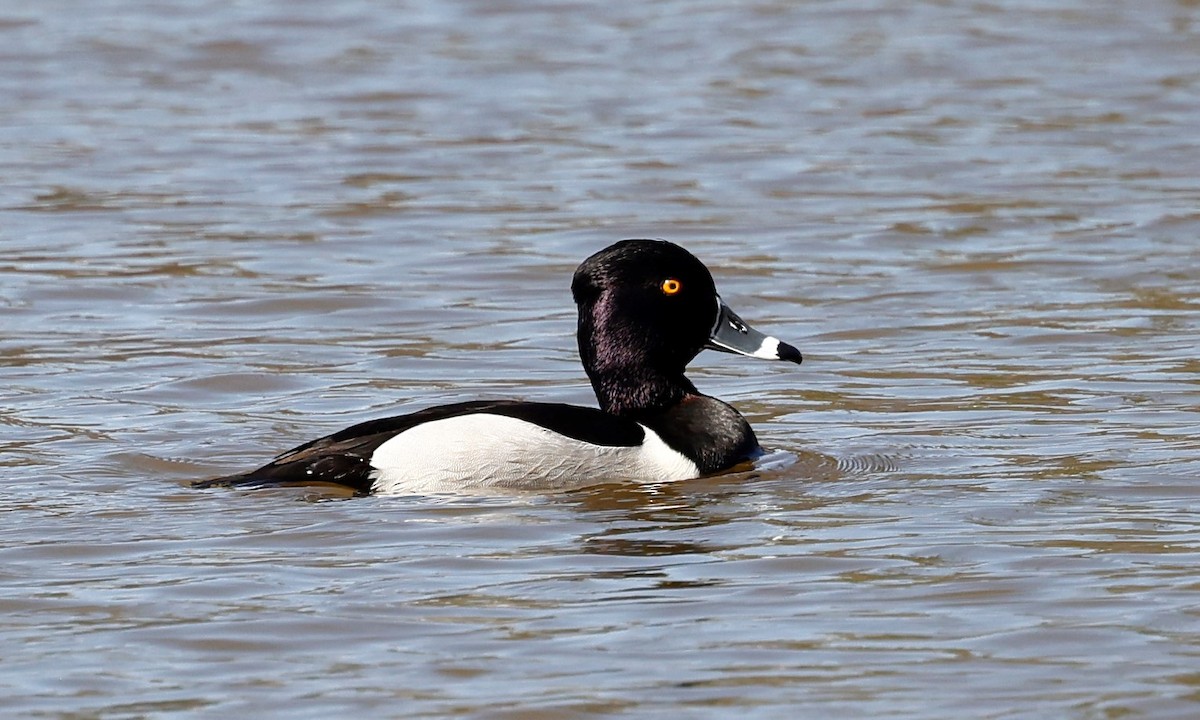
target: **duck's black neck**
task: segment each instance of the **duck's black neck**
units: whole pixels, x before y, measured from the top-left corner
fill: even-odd
[[[630,366],[590,366],[586,369],[601,409],[615,415],[636,418],[657,414],[679,403],[689,395],[697,395],[698,391],[682,372],[666,373],[644,365],[636,364]]]

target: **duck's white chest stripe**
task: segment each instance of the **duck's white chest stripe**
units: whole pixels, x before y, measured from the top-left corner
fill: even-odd
[[[533,423],[505,416],[478,413],[458,416],[420,424],[386,441],[376,449],[369,462],[375,470],[373,489],[378,494],[411,494],[485,487],[526,487],[542,489],[577,486],[604,479],[628,479],[650,481],[672,481],[699,476],[696,463],[669,447],[658,435],[646,427],[642,445],[625,447],[600,446],[564,436]]]

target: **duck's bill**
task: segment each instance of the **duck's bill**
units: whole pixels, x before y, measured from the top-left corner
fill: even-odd
[[[802,355],[796,348],[775,338],[757,331],[747,324],[722,301],[718,298],[719,312],[706,347],[711,349],[766,359],[791,361],[798,364],[802,362]]]

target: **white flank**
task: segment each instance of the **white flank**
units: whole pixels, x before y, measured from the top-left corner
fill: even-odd
[[[577,487],[604,480],[675,481],[699,476],[695,463],[668,446],[659,436],[647,428],[643,445],[634,447],[607,447],[571,439],[532,423],[501,415],[471,414],[424,423],[402,433],[380,445],[370,460],[375,470],[373,489],[377,494],[394,495],[473,491],[491,488],[555,489]]]

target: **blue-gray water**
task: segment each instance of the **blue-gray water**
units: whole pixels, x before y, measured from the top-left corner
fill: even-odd
[[[44,0],[0,5],[0,209],[0,694],[11,717],[597,717],[1193,718],[1200,710],[1200,359],[1200,3],[1178,2],[654,2],[137,2]],[[577,262],[614,239],[662,236],[687,246],[711,266],[723,295],[749,321],[805,350],[801,368],[707,353],[692,364],[695,383],[743,409],[765,444],[797,458],[791,466],[658,487],[605,485],[569,494],[307,501],[301,492],[190,491],[189,480],[252,467],[276,452],[360,420],[478,396],[593,402],[575,355],[569,277]]]

